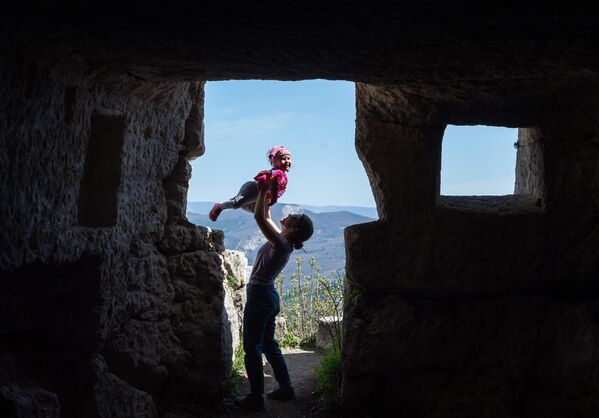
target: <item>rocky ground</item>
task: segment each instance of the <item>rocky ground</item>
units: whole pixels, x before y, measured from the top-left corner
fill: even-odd
[[[266,399],[266,410],[259,412],[249,412],[238,409],[234,406],[232,401],[227,402],[223,411],[212,418],[246,417],[265,418],[322,418],[326,417],[319,409],[318,403],[319,397],[317,390],[318,385],[315,370],[323,355],[316,351],[308,351],[300,349],[284,349],[283,351],[297,396],[294,401],[277,401]],[[268,391],[278,386],[273,376],[271,367],[268,363],[265,368],[265,390]],[[249,392],[249,383],[245,377],[239,390],[241,394]]]

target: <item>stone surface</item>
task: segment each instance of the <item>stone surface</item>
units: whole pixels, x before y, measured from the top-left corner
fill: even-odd
[[[173,331],[187,354],[182,358],[172,358],[168,391],[169,397],[175,402],[185,402],[196,403],[208,398],[216,398],[223,394],[224,382],[232,357],[231,338],[227,333],[224,323],[227,314],[224,305],[224,293],[222,263],[222,257],[216,252],[197,251],[169,257],[169,271],[174,290],[173,309],[171,315]]]
[[[333,315],[329,317],[323,317],[318,319],[318,324],[316,336],[316,347],[322,350],[329,350],[335,347],[335,342],[340,342],[343,334],[342,326],[343,320],[339,318],[335,318]]]
[[[222,396],[224,381],[230,362],[230,342],[224,338],[230,322],[226,321],[223,282],[226,277],[219,251],[223,250],[222,232],[192,225],[185,217],[187,186],[190,174],[189,160],[203,153],[203,82],[148,82],[102,65],[92,64],[68,48],[21,46],[3,32],[1,65],[0,172],[2,194],[0,240],[0,380],[3,406],[18,416],[109,417],[148,417],[163,414],[176,404],[213,402]],[[186,273],[197,275],[193,280]]]
[[[60,418],[60,405],[56,394],[34,387],[25,387],[14,385],[0,385],[0,416],[4,417],[25,418],[36,416],[41,416],[49,418]]]
[[[158,245],[159,250],[166,255],[174,255],[186,252],[190,252],[200,250],[214,250],[215,246],[211,236],[213,232],[210,228],[199,226],[189,223],[179,224],[165,225],[164,234]]]
[[[97,62],[109,63],[146,80],[280,79],[285,80],[322,78],[353,80],[373,83],[391,82],[429,89],[432,81],[439,93],[467,105],[469,100],[466,88],[471,87],[490,96],[488,103],[493,103],[493,93],[485,93],[502,84],[509,87],[509,96],[527,97],[526,87],[533,81],[552,80],[547,90],[589,82],[598,76],[599,59],[593,52],[598,31],[595,18],[597,7],[594,3],[577,4],[530,2],[521,4],[490,2],[450,2],[406,0],[401,2],[321,1],[291,0],[283,3],[273,0],[262,0],[258,5],[236,0],[200,2],[185,0],[172,7],[162,1],[120,4],[117,9],[95,2],[79,8],[67,7],[61,2],[44,3],[44,7],[28,7],[29,3],[23,3],[24,12],[14,14],[6,21],[27,40],[38,41],[51,36],[53,41],[70,43],[78,51]]]
[[[564,111],[544,113],[546,96],[535,96],[536,86],[532,83],[528,102],[521,91],[510,97],[500,88],[462,98],[422,91],[416,99],[402,89],[364,85],[358,85],[356,146],[369,175],[381,220],[346,228],[348,293],[345,306],[343,403],[347,411],[356,414],[400,414],[411,417],[593,416],[599,413],[594,386],[599,370],[585,359],[595,356],[593,347],[599,334],[595,303],[598,295],[594,277],[598,271],[596,213],[599,206],[596,189],[599,182],[596,105],[578,106],[586,101],[584,92],[568,111],[568,104],[554,97],[553,107]],[[514,196],[439,196],[440,153],[444,126],[455,121],[481,124],[520,125]]]
[[[224,267],[226,271],[226,278],[224,284],[226,293],[225,298],[225,306],[229,323],[228,328],[231,334],[232,353],[233,359],[242,342],[242,337],[243,311],[246,299],[245,285],[247,284],[247,273],[248,261],[244,253],[240,251],[226,250],[222,253]]]
[[[248,261],[246,255],[241,251],[229,250],[225,250],[223,253],[224,266],[226,270],[228,275],[232,276],[235,280],[235,284],[231,284],[233,288],[237,289],[247,284],[247,277]]]

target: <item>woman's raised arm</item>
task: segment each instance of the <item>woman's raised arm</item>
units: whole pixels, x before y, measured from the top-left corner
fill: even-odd
[[[274,246],[279,238],[280,231],[270,216],[270,211],[265,201],[265,197],[266,191],[264,187],[260,187],[259,193],[254,208],[254,218],[259,228],[268,241]]]

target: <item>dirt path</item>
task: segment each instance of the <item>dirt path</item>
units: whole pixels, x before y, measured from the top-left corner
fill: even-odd
[[[226,406],[226,411],[218,417],[239,417],[272,418],[321,418],[318,408],[318,393],[316,393],[318,385],[315,370],[323,355],[318,352],[299,349],[282,349],[297,397],[294,401],[276,401],[265,398],[266,410],[258,412],[249,412],[236,408],[230,401]],[[265,375],[265,391],[267,392],[278,387],[277,383],[273,376],[271,367],[268,363],[264,369]],[[249,383],[245,377],[240,389],[240,394],[249,393]]]

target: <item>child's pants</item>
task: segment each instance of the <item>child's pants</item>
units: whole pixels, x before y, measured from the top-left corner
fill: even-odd
[[[258,189],[257,185],[255,181],[248,181],[242,185],[237,195],[221,204],[222,209],[236,209],[241,208],[249,212],[253,213],[255,204],[258,194]]]

